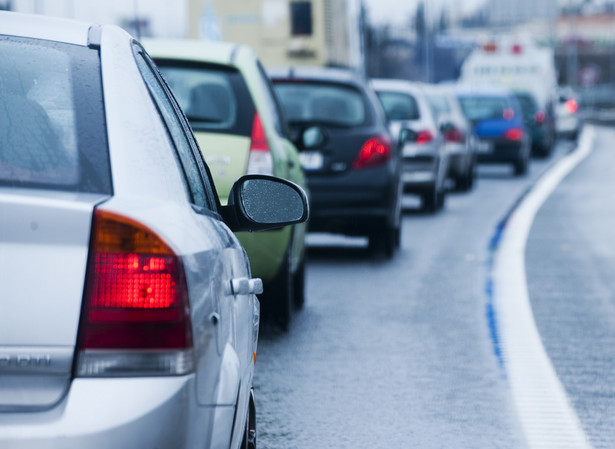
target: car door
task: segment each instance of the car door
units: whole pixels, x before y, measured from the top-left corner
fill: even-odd
[[[219,201],[209,172],[186,119],[162,77],[149,57],[140,46],[135,46],[137,62],[176,148],[180,165],[183,169],[194,212],[194,218],[204,232],[211,233],[213,223],[215,247],[195,255],[196,267],[186,267],[186,275],[190,292],[192,321],[197,369],[197,401],[203,405],[221,405],[234,406],[237,401],[240,385],[248,387],[249,382],[242,380],[250,371],[258,325],[256,300],[250,278],[250,269],[246,254],[231,231],[218,217]]]

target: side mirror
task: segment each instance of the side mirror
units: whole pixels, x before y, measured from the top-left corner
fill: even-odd
[[[441,130],[442,134],[446,134],[454,130],[455,128],[455,126],[450,122],[445,122],[440,125],[440,132]]]
[[[304,222],[309,218],[309,207],[306,194],[301,187],[287,180],[267,175],[246,175],[237,180],[231,190],[227,207],[223,206],[221,212],[225,221],[232,231],[256,231],[276,228]]]
[[[399,145],[402,146],[406,143],[409,142],[416,142],[418,138],[418,133],[408,128],[402,128],[399,132]]]
[[[327,136],[325,131],[322,127],[318,126],[311,126],[306,128],[300,133],[299,138],[299,147],[306,149],[314,149],[322,147],[327,141]]]

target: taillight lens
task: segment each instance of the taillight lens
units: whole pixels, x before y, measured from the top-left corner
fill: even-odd
[[[577,101],[573,99],[570,99],[565,102],[564,107],[567,112],[571,114],[575,113],[578,109],[578,105]]]
[[[534,119],[537,124],[542,124],[545,120],[546,116],[544,111],[540,110],[538,110],[534,115]]]
[[[84,308],[81,320],[77,374],[83,376],[172,375],[185,374],[193,369],[192,349],[193,344],[186,283],[181,260],[163,240],[152,231],[140,223],[111,212],[96,210],[94,215]]]
[[[418,144],[425,144],[430,142],[434,140],[434,137],[432,133],[428,130],[423,130],[418,132],[416,142]]]
[[[391,142],[389,138],[385,136],[377,136],[366,141],[363,145],[352,165],[352,169],[361,169],[379,166],[385,164],[391,157]]]
[[[463,143],[465,139],[464,133],[461,131],[456,127],[451,127],[451,128],[447,130],[444,134],[444,138],[446,142],[448,142]]]
[[[509,140],[515,141],[519,141],[522,140],[524,133],[522,129],[514,128],[510,129],[505,132],[505,138]]]
[[[258,113],[256,113],[254,117],[252,131],[248,163],[246,173],[249,174],[257,174],[274,175],[273,165],[273,161],[265,131]]]

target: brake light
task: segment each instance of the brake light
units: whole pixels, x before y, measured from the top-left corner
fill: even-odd
[[[444,138],[446,142],[453,142],[460,143],[464,142],[465,138],[464,134],[456,127],[452,127],[444,133]]]
[[[361,169],[379,166],[385,164],[391,157],[391,142],[389,138],[385,136],[377,136],[366,141],[357,156],[352,165],[352,169]]]
[[[77,374],[82,376],[169,375],[183,374],[192,370],[192,350],[193,344],[186,283],[181,260],[163,240],[147,227],[126,217],[106,211],[95,210],[92,229],[92,235],[85,296],[80,328]]]
[[[491,53],[493,53],[497,51],[497,47],[495,43],[491,42],[489,42],[483,46],[483,50],[486,52]]]
[[[254,116],[249,154],[246,174],[257,174],[274,175],[273,166],[273,161],[265,131],[258,113]]]
[[[515,114],[514,109],[510,108],[507,108],[503,110],[503,118],[507,120],[509,120],[513,119]]]
[[[432,133],[428,130],[423,130],[418,132],[416,142],[418,144],[425,144],[431,142],[434,138]]]
[[[505,132],[505,138],[509,140],[518,141],[522,140],[524,133],[522,129],[515,128],[511,129],[510,129]]]
[[[571,114],[575,113],[578,109],[578,105],[577,101],[573,99],[570,99],[565,102],[564,107],[567,112]]]
[[[536,123],[541,124],[544,122],[546,117],[544,111],[538,110],[534,115],[534,119]]]
[[[518,44],[514,44],[511,49],[512,54],[520,54],[522,53],[523,49],[522,45]]]

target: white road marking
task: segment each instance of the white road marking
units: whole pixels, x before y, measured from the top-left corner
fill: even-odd
[[[571,405],[563,387],[544,348],[533,317],[527,286],[524,258],[526,242],[534,219],[541,206],[558,185],[591,151],[595,132],[593,127],[586,127],[580,138],[578,148],[545,173],[510,216],[505,228],[495,257],[493,274],[494,286],[494,305],[496,312],[503,359],[511,387],[513,397],[530,449],[547,448],[592,448]]]

